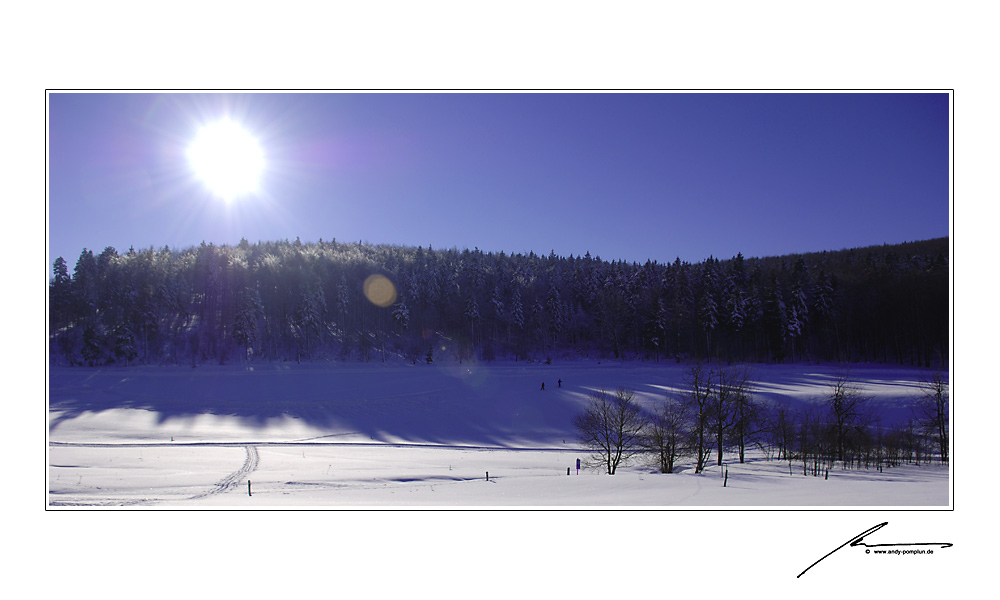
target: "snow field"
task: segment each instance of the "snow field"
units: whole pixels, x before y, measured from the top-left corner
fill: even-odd
[[[763,507],[789,506],[822,507],[948,506],[949,469],[938,465],[904,466],[884,470],[833,470],[828,478],[803,475],[801,464],[775,461],[756,456],[745,464],[727,463],[728,477],[714,464],[697,476],[689,464],[673,474],[662,474],[643,466],[626,467],[612,477],[595,470],[573,468],[580,451],[458,449],[435,447],[299,445],[255,446],[258,457],[254,470],[241,472],[249,451],[244,447],[160,446],[141,448],[53,447],[50,452],[50,503],[54,506],[126,506],[343,507],[362,508],[395,507]],[[252,481],[252,497],[247,492],[247,480]]]
[[[592,390],[630,387],[642,404],[652,410],[665,395],[683,393],[686,365],[579,361],[561,365],[520,364],[474,365],[325,365],[233,367],[98,369],[54,369],[50,372],[48,506],[219,507],[418,507],[949,507],[950,471],[939,465],[905,466],[884,470],[833,470],[827,478],[802,475],[802,464],[770,461],[755,453],[745,465],[726,455],[726,487],[713,455],[706,473],[695,475],[691,464],[682,463],[676,474],[663,474],[638,462],[613,475],[575,468],[576,459],[587,455],[577,444],[571,422]],[[822,402],[836,367],[757,365],[759,400],[805,404]],[[853,365],[851,378],[889,415],[905,415],[921,393],[919,383],[926,371]]]
[[[243,459],[245,453],[241,448],[219,447],[140,447],[130,446],[108,447],[66,447],[54,446],[49,449],[49,501],[52,506],[72,505],[123,506],[148,505],[179,502],[213,491],[217,482],[224,480]]]

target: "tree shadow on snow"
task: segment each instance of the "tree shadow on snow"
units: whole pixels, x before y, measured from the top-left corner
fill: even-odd
[[[360,368],[333,368],[309,367],[286,369],[263,366],[252,371],[242,368],[145,367],[96,369],[77,368],[51,369],[49,385],[50,434],[80,415],[116,409],[151,410],[160,425],[205,414],[236,417],[243,426],[265,430],[273,420],[290,417],[329,434],[318,437],[346,435],[377,441],[402,441],[410,443],[510,446],[573,442],[572,419],[579,408],[575,396],[557,390],[540,391],[535,374],[496,375],[492,370],[448,369],[425,365]]]

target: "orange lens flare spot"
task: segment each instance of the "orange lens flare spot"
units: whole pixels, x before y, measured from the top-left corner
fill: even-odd
[[[385,308],[394,304],[397,298],[397,293],[394,284],[385,276],[378,274],[373,274],[365,280],[363,289],[365,297],[371,302],[377,306]]]

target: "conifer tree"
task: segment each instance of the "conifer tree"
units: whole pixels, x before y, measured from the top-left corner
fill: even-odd
[[[49,310],[50,324],[50,333],[57,329],[65,327],[69,324],[72,305],[72,281],[69,275],[66,261],[60,256],[53,262],[53,277],[51,281],[49,294],[50,298]]]

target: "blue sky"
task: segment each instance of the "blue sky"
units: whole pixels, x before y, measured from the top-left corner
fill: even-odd
[[[52,93],[48,94],[48,263],[63,255],[72,270],[82,249],[184,248],[206,242],[226,244],[287,239],[355,241],[522,253],[591,254],[609,260],[700,261],[708,257],[767,256],[924,239],[949,235],[949,96],[945,93],[261,93],[238,94],[138,93]],[[257,193],[226,203],[195,178],[184,152],[202,126],[224,117],[242,124],[260,143],[267,163]]]

